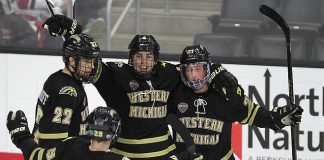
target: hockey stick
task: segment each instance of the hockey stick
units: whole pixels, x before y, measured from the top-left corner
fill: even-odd
[[[281,28],[284,33],[286,41],[287,55],[287,61],[288,73],[288,77],[289,97],[289,103],[292,105],[294,103],[293,84],[293,79],[291,61],[291,49],[290,34],[290,30],[288,25],[284,19],[275,11],[271,8],[265,5],[261,5],[259,9],[261,13],[265,15],[275,21]],[[295,133],[294,126],[291,126],[291,131],[292,151],[292,156],[293,160],[297,160],[296,153],[295,137]]]
[[[171,125],[172,129],[176,131],[181,137],[185,143],[187,147],[187,150],[183,152],[177,154],[177,158],[180,159],[188,159],[189,156],[194,154],[195,152],[195,146],[193,140],[193,139],[190,134],[190,132],[179,119],[176,115],[172,114],[168,114],[166,117],[166,122]]]
[[[53,11],[54,5],[54,3],[50,0],[46,0],[46,3],[49,10],[52,16],[54,16],[55,15]]]
[[[72,0],[72,7],[73,5],[72,10],[73,10],[72,13],[72,18],[75,19],[76,19],[76,7],[75,6],[76,0]]]

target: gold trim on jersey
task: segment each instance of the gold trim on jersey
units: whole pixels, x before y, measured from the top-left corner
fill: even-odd
[[[231,150],[220,160],[228,160],[231,156],[233,153],[233,149],[231,147]]]
[[[38,160],[42,160],[43,154],[45,149],[41,149],[40,151],[39,149],[38,156]]]
[[[70,139],[71,139],[76,137],[69,137],[61,141],[64,142]]]
[[[256,117],[257,112],[260,107],[261,106],[257,105],[254,110],[252,115],[248,123],[250,125],[252,125],[254,121],[255,115]]]
[[[49,134],[39,133],[38,138],[41,139],[58,139],[67,138],[68,136],[68,132],[64,132],[66,133],[57,133]]]
[[[97,82],[100,77],[100,76],[102,72],[102,63],[104,63],[100,60],[98,63],[97,70],[95,75],[92,81],[93,84]]]
[[[171,145],[167,148],[163,150],[154,152],[142,153],[132,153],[119,150],[115,148],[112,149],[112,152],[123,155],[124,156],[131,158],[146,158],[157,157],[162,156],[167,154],[173,150],[177,148],[176,147],[174,143],[173,145]]]
[[[167,134],[162,136],[150,138],[140,139],[139,140],[135,139],[133,139],[119,138],[118,137],[117,142],[125,144],[144,144],[155,143],[159,142],[166,141],[170,135],[170,133]]]
[[[32,152],[29,157],[29,160],[33,160],[35,155],[37,151],[42,150],[40,149],[42,148],[38,147],[36,148],[32,151]]]
[[[248,108],[248,113],[245,119],[240,122],[240,123],[244,124],[248,124],[251,125],[254,121],[254,119],[260,106],[258,104],[254,104],[247,96],[244,101],[245,104],[248,104],[246,105]]]

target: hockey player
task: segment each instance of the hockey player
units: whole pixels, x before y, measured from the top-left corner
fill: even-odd
[[[11,136],[13,142],[23,153],[24,159],[35,160],[129,160],[128,158],[114,153],[110,151],[111,148],[115,141],[118,137],[120,133],[121,125],[121,121],[120,117],[115,110],[109,107],[98,107],[94,109],[86,120],[87,128],[87,136],[69,137],[62,141],[52,148],[45,148],[41,147],[33,140],[32,136],[29,131],[28,126],[27,120],[23,111],[18,111],[14,113],[10,111],[7,118],[7,127]]]
[[[122,132],[113,151],[133,159],[165,160],[174,153],[175,147],[165,122],[165,118],[167,113],[167,101],[170,93],[175,87],[180,80],[180,76],[175,66],[158,60],[159,52],[159,45],[152,35],[136,35],[129,44],[129,63],[125,64],[121,62],[112,62],[102,63],[100,72],[93,83],[107,104],[113,106],[119,106],[115,108],[121,116],[123,121]]]
[[[115,62],[99,63],[98,71],[93,81],[93,83],[108,106],[118,106],[115,108],[120,115],[123,121],[122,132],[113,151],[133,159],[138,159],[163,160],[167,159],[174,154],[176,148],[168,129],[165,119],[168,111],[167,107],[167,103],[169,96],[180,80],[180,75],[175,65],[161,61],[159,61],[159,54],[160,46],[152,35],[136,35],[131,41],[128,47],[129,51],[129,63]],[[50,35],[60,35],[57,31],[65,30],[70,31],[66,24],[61,24],[62,21],[67,22],[72,20],[64,20],[68,17],[59,16],[48,21],[47,22],[60,28],[55,30],[49,26],[49,31],[54,33]],[[63,20],[57,20],[62,18]]]
[[[121,116],[124,124],[122,127],[121,137],[117,139],[116,147],[112,149],[115,152],[133,159],[139,159],[162,160],[169,159],[170,156],[176,158],[177,154],[174,152],[175,146],[169,132],[165,119],[167,112],[167,103],[169,95],[173,90],[180,80],[180,76],[176,66],[162,61],[158,61],[159,51],[159,45],[152,35],[136,35],[131,41],[129,45],[129,61],[127,65],[121,62],[112,62],[102,63],[98,74],[93,83],[108,105],[117,106],[116,109]],[[199,160],[199,155],[193,155],[189,158]]]
[[[70,136],[76,136],[80,134],[85,134],[85,126],[81,122],[85,120],[89,113],[88,108],[87,96],[83,87],[82,82],[87,82],[91,81],[96,71],[96,67],[100,57],[100,49],[97,43],[93,39],[93,38],[85,34],[76,34],[78,35],[73,35],[64,42],[63,49],[63,60],[65,64],[65,68],[54,73],[47,79],[39,96],[36,107],[36,112],[34,128],[32,133],[34,134],[36,143],[37,141],[40,147],[53,147],[57,143]]]
[[[231,147],[231,133],[232,123],[236,121],[244,124],[255,125],[262,128],[267,127],[276,131],[286,126],[298,124],[301,120],[301,115],[303,110],[300,106],[294,105],[289,105],[281,107],[276,107],[271,111],[269,111],[259,105],[252,102],[249,98],[245,96],[243,88],[238,84],[237,80],[230,72],[226,72],[223,67],[219,67],[218,72],[210,73],[210,66],[211,64],[209,54],[203,46],[199,45],[194,46],[188,46],[184,49],[180,59],[181,67],[180,65],[181,77],[183,83],[178,85],[169,100],[169,107],[175,109],[174,111],[183,123],[190,131],[196,145],[196,152],[201,153],[205,160],[234,160],[233,151]],[[176,136],[176,141],[177,149],[184,150],[184,144],[180,136]],[[213,86],[210,86],[208,82],[210,75],[218,74],[214,80]]]

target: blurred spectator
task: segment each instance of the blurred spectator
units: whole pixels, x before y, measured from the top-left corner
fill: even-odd
[[[38,20],[46,20],[50,15],[51,17],[50,11],[49,13],[46,1],[47,0],[14,0],[12,1],[16,1],[17,11],[20,13],[30,14],[38,18],[40,19]],[[64,14],[64,12],[67,8],[67,0],[50,0],[53,2],[54,6],[53,10],[55,14]]]
[[[100,33],[104,31],[105,23],[104,19],[100,17],[98,13],[100,9],[105,7],[107,2],[107,0],[77,0],[75,1],[76,7],[76,18],[80,24],[84,27],[83,33],[89,34],[92,35],[96,33]],[[21,9],[28,9],[40,11],[41,10],[46,11],[47,15],[44,19],[44,14],[39,14],[41,15],[36,16],[34,11],[33,15],[37,17],[41,17],[42,20],[44,20],[51,16],[48,11],[46,0],[18,0],[18,7]],[[55,14],[66,15],[68,6],[68,1],[70,0],[50,0],[53,2],[54,6],[53,10]]]
[[[84,33],[88,34],[93,36],[95,33],[101,33],[104,31],[105,27],[105,22],[103,18],[99,17],[99,10],[105,7],[106,7],[107,0],[76,0],[76,18],[79,23],[80,24],[84,27],[83,32]]]
[[[56,49],[60,49],[63,44],[63,40],[61,39],[54,39],[47,33],[49,32],[43,32],[44,30],[41,25],[47,18],[51,16],[51,14],[48,9],[47,5],[46,0],[14,0],[12,1],[16,1],[16,7],[17,5],[15,12],[23,16],[28,17],[29,20],[32,21],[36,22],[36,25],[39,37],[39,45],[37,45],[41,48]],[[53,10],[55,14],[64,14],[67,8],[67,0],[50,0],[53,2],[54,6]]]
[[[0,0],[0,46],[3,47],[22,47],[33,48],[37,47],[38,43],[38,34],[37,36],[35,25],[30,23],[29,22],[24,16],[19,15],[15,14],[14,10],[16,6],[14,5],[16,4],[14,0]]]
[[[54,39],[49,36],[48,32],[44,32],[44,30],[41,25],[44,21],[46,19],[51,15],[47,7],[46,0],[1,0],[0,23],[0,46],[13,47],[36,47],[41,48],[60,49],[63,43],[63,39]],[[92,35],[103,32],[105,27],[105,22],[103,18],[99,17],[98,11],[105,7],[107,2],[106,0],[76,0],[76,18],[80,24],[84,26],[83,32]],[[50,0],[55,4],[53,10],[55,14],[62,14],[66,13],[67,9],[68,0]]]

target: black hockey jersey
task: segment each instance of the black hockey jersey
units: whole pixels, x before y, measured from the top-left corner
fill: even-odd
[[[27,148],[21,148],[24,153],[25,159],[34,160],[129,160],[128,158],[109,151],[108,152],[100,151],[91,151],[89,150],[90,140],[88,137],[70,137],[57,144],[57,146],[52,148],[41,148],[34,145],[33,149]]]
[[[168,104],[170,112],[174,112],[189,130],[196,146],[196,152],[202,154],[206,160],[234,160],[233,151],[231,147],[231,135],[232,123],[236,121],[245,124],[255,124],[261,127],[270,127],[271,123],[269,111],[268,111],[256,104],[246,97],[246,105],[233,106],[215,91],[210,89],[205,93],[199,94],[195,93],[188,87],[183,84],[179,84],[171,96]],[[178,134],[175,134],[177,139],[175,139],[178,152],[180,152],[186,149],[186,147],[181,138]]]
[[[142,159],[165,159],[170,156],[170,153],[175,150],[175,146],[172,140],[166,124],[165,119],[167,112],[167,102],[171,91],[173,90],[180,80],[180,75],[175,66],[169,63],[158,61],[158,71],[152,77],[150,81],[139,79],[130,66],[122,62],[110,62],[102,65],[102,72],[94,84],[108,106],[114,107],[121,116],[122,120],[121,136],[117,139],[117,143],[113,151],[133,159],[137,158]]]
[[[85,127],[82,123],[89,114],[87,98],[81,81],[78,81],[69,75],[65,74],[60,70],[53,74],[47,79],[39,96],[36,107],[36,111],[35,122],[33,130],[34,137],[36,142],[38,142],[39,146],[48,148],[56,146],[56,143],[60,142],[67,137],[81,135],[85,134]]]

